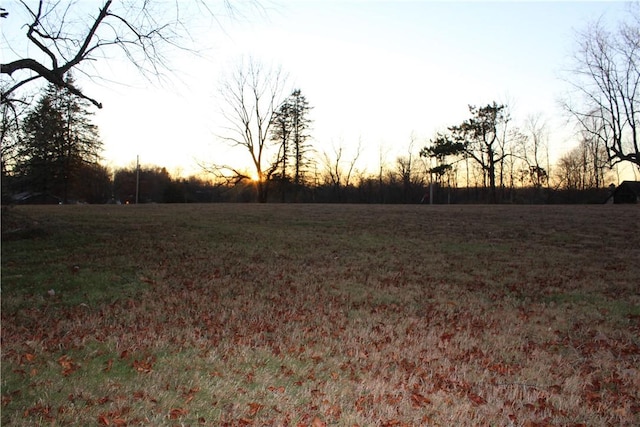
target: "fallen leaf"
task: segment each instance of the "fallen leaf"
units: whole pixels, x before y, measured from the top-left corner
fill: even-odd
[[[253,417],[265,406],[258,403],[252,402],[247,405],[250,407],[249,415]]]
[[[153,361],[149,360],[139,360],[135,359],[132,365],[136,371],[144,373],[149,373],[152,371],[153,365]]]
[[[73,360],[72,358],[67,355],[62,355],[58,360],[58,362],[63,369],[62,374],[64,375],[62,376],[67,376],[76,371],[79,367]]]
[[[319,417],[317,417],[317,416],[313,418],[311,425],[311,427],[326,427],[326,423],[322,421]]]
[[[411,397],[412,406],[415,408],[419,408],[431,403],[430,399],[418,393],[413,393]]]
[[[181,408],[172,408],[169,414],[169,418],[172,419],[176,419],[186,415],[188,412],[188,410]]]
[[[474,393],[471,393],[471,391],[468,395],[469,399],[475,404],[478,405],[485,404],[486,402],[486,400],[482,397]]]

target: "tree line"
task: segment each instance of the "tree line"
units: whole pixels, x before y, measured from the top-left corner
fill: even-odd
[[[360,166],[362,141],[349,159],[343,146],[328,150],[314,145],[310,104],[300,88],[287,91],[286,76],[280,68],[268,68],[251,59],[240,63],[221,86],[219,97],[226,126],[219,139],[247,154],[251,170],[205,161],[200,164],[207,177],[172,177],[162,166],[109,170],[100,161],[102,146],[97,127],[91,123],[91,108],[101,108],[100,102],[86,95],[73,78],[70,71],[101,58],[110,48],[124,48],[135,65],[137,51],[149,66],[140,72],[155,74],[163,62],[160,45],[176,45],[176,34],[166,32],[183,26],[161,25],[157,28],[148,27],[133,17],[153,15],[147,2],[116,11],[111,1],[104,1],[87,32],[72,31],[72,20],[50,20],[62,3],[39,1],[35,10],[23,3],[33,21],[26,25],[26,39],[50,61],[48,65],[27,57],[2,64],[2,74],[11,78],[2,84],[2,201],[18,200],[101,203],[138,200],[143,202],[242,201],[275,202],[457,203],[472,202],[497,203],[575,201],[597,201],[607,189],[614,165],[625,162],[640,170],[638,131],[640,82],[640,16],[637,5],[616,30],[607,30],[598,21],[581,33],[568,85],[575,90],[563,105],[579,129],[578,144],[552,164],[549,159],[549,132],[542,116],[530,116],[524,124],[516,125],[507,105],[495,103],[469,107],[469,117],[422,143],[410,138],[406,154],[387,160],[381,154],[378,171],[372,172]],[[32,102],[20,97],[19,89],[41,77],[49,83]],[[101,27],[111,28],[113,40],[99,37]]]
[[[232,111],[241,112],[238,118],[230,118],[238,126],[228,139],[249,153],[258,179],[252,178],[250,173],[225,165],[204,166],[206,175],[173,178],[165,167],[157,166],[130,167],[110,170],[100,163],[101,142],[98,129],[91,121],[92,114],[89,102],[65,88],[49,84],[31,108],[27,109],[22,120],[3,111],[2,183],[4,203],[164,203],[251,202],[436,203],[526,203],[595,202],[606,199],[606,184],[611,165],[605,150],[589,133],[584,133],[581,144],[566,154],[554,165],[549,164],[546,128],[539,116],[530,117],[523,129],[512,125],[508,107],[494,102],[481,107],[470,106],[468,119],[429,140],[421,147],[412,136],[406,154],[389,161],[381,156],[379,170],[374,174],[359,166],[362,144],[348,159],[342,146],[319,153],[312,143],[310,104],[300,89],[293,90],[282,102],[275,104],[276,95],[269,97],[269,108],[256,106],[263,94],[256,79],[240,79],[252,82],[252,97],[230,97],[239,103]],[[69,84],[78,87],[68,75]]]

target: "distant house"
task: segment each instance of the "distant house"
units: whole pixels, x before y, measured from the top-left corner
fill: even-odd
[[[611,193],[609,197],[607,198],[606,203],[613,203],[617,204],[624,203],[640,203],[640,181],[624,181],[617,187],[613,188]]]

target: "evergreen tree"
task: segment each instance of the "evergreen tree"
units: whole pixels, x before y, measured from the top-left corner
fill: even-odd
[[[292,123],[292,132],[291,132],[294,163],[294,172],[293,183],[297,186],[304,184],[306,171],[309,165],[308,156],[312,148],[308,143],[310,136],[308,132],[312,122],[308,117],[310,108],[305,96],[301,94],[300,90],[296,88],[290,96]]]
[[[430,145],[423,148],[420,152],[420,156],[424,158],[436,159],[436,166],[430,167],[427,172],[436,175],[436,182],[442,184],[443,177],[452,170],[453,165],[459,157],[463,155],[465,151],[465,147],[464,143],[451,139],[448,135],[438,134],[436,138],[430,141]],[[454,157],[453,162],[451,161],[450,157]]]
[[[291,122],[291,109],[290,100],[288,97],[279,107],[274,114],[272,120],[271,140],[279,147],[277,161],[276,159],[278,170],[273,174],[276,179],[280,180],[283,188],[285,184],[289,179],[288,171],[289,167],[290,147],[290,137],[292,125]],[[284,200],[284,190],[282,194]]]
[[[509,121],[509,117],[506,105],[499,105],[494,102],[483,107],[468,106],[472,117],[458,126],[454,126],[449,128],[454,141],[464,145],[466,154],[480,166],[483,172],[483,179],[489,178],[490,198],[490,203],[497,203],[496,179],[497,167],[508,155],[504,149],[504,128]]]
[[[98,163],[98,157],[102,147],[97,128],[90,120],[92,114],[89,110],[88,101],[78,97],[68,91],[51,84],[45,89],[44,93],[27,116],[23,125],[23,137],[19,151],[18,170],[23,179],[25,189],[60,196],[63,202],[68,202],[73,186],[88,184],[79,182],[79,172],[87,165],[94,165]],[[68,77],[69,84],[75,84],[72,78]]]
[[[296,89],[285,100],[280,106],[274,115],[272,123],[271,139],[279,145],[279,154],[278,159],[280,172],[278,175],[282,183],[283,191],[282,196],[284,202],[285,196],[284,188],[288,182],[293,183],[295,191],[305,184],[305,176],[310,165],[309,156],[312,148],[308,142],[310,136],[308,132],[312,121],[307,117],[310,109],[308,102],[300,90]]]

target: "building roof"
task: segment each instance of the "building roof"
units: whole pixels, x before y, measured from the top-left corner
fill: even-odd
[[[617,203],[634,203],[640,200],[640,181],[624,181],[613,190],[605,202],[606,203],[612,202]]]

